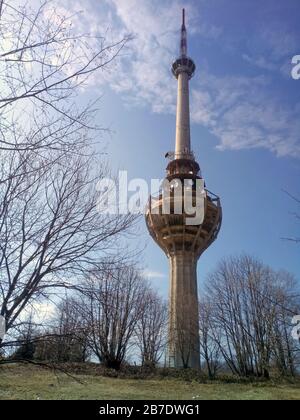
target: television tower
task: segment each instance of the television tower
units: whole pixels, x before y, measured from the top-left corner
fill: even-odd
[[[193,61],[187,54],[187,35],[185,23],[185,11],[183,8],[181,33],[180,54],[172,66],[172,72],[177,81],[178,85],[175,152],[166,154],[171,159],[166,169],[167,174],[165,180],[169,186],[169,200],[170,210],[168,214],[164,211],[166,199],[162,190],[155,196],[150,197],[146,215],[146,224],[152,237],[165,253],[168,258],[170,267],[169,310],[168,349],[167,359],[169,367],[181,367],[200,368],[199,341],[199,324],[197,278],[197,263],[200,256],[212,243],[216,239],[221,226],[222,214],[220,199],[205,188],[203,192],[204,202],[204,216],[201,224],[191,225],[187,223],[188,214],[184,210],[179,214],[174,208],[178,209],[178,199],[182,207],[184,203],[184,192],[179,196],[174,194],[174,182],[184,183],[187,179],[191,186],[193,203],[196,203],[197,180],[202,180],[199,166],[191,149],[190,132],[189,87],[189,81],[194,74],[196,68]]]

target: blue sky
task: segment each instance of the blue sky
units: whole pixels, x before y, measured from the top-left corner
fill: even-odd
[[[299,246],[282,240],[282,236],[296,236],[299,232],[299,224],[292,214],[298,207],[282,190],[287,190],[300,198],[300,81],[291,78],[292,57],[300,53],[300,0],[199,0],[195,1],[159,0],[87,0],[83,3],[67,1],[60,5],[70,11],[84,10],[75,20],[75,25],[93,33],[104,34],[113,40],[129,33],[134,34],[134,39],[110,69],[92,80],[82,96],[84,101],[99,94],[103,95],[98,118],[102,126],[111,128],[111,133],[99,140],[99,147],[106,143],[112,170],[128,170],[130,178],[163,178],[167,162],[163,159],[166,152],[174,149],[175,132],[176,81],[171,75],[170,66],[178,51],[181,8],[187,8],[189,52],[198,67],[191,84],[192,146],[209,189],[221,197],[224,215],[222,228],[218,239],[200,259],[198,269],[199,285],[220,259],[228,255],[246,252],[256,256],[276,269],[283,268],[300,277]],[[139,241],[146,244],[143,263],[151,281],[164,293],[168,288],[168,261],[148,235],[144,223],[141,223]]]

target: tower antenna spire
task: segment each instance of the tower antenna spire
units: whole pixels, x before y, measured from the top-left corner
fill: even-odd
[[[186,57],[187,55],[187,35],[185,23],[185,10],[183,7],[182,14],[182,22],[181,33],[180,52],[181,57]]]

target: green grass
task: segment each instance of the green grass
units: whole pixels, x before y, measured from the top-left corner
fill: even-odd
[[[201,384],[194,381],[188,382],[177,378],[126,379],[112,378],[93,375],[75,374],[81,383],[64,374],[50,371],[32,366],[21,366],[12,365],[8,366],[0,366],[0,400],[7,399],[13,400],[20,399],[68,399],[95,399],[99,400],[128,399],[155,399],[168,400],[172,399],[209,400],[300,400],[300,390],[299,383],[278,385],[265,383],[248,384],[211,382],[206,384]]]

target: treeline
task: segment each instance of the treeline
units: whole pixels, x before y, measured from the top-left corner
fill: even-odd
[[[119,370],[131,354],[134,355],[133,349],[139,349],[139,359],[144,366],[153,367],[157,365],[166,347],[167,306],[164,300],[150,286],[138,271],[131,267],[122,267],[103,273],[91,273],[81,285],[77,287],[77,292],[62,300],[58,306],[55,319],[51,320],[51,327],[44,328],[35,327],[31,317],[23,324],[21,333],[17,337],[17,341],[23,344],[12,354],[11,359],[26,359],[49,362],[85,362],[91,359],[102,363],[105,367]]]
[[[272,375],[281,376],[297,376],[300,360],[299,343],[291,336],[293,315],[300,313],[300,302],[297,281],[287,272],[276,272],[255,259],[247,256],[223,260],[214,272],[209,275],[199,305],[200,354],[202,370],[213,380],[220,373],[228,372],[241,377],[262,377],[269,379]],[[79,291],[61,302],[58,308],[54,327],[48,329],[41,335],[31,327],[23,346],[17,350],[13,357],[23,357],[31,351],[31,358],[41,361],[62,362],[84,362],[90,360],[96,360],[109,368],[118,369],[130,363],[130,357],[135,356],[143,366],[154,367],[160,365],[167,365],[167,305],[134,268],[123,268],[100,274],[89,275]]]

